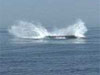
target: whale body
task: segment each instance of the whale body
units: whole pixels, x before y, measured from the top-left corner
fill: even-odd
[[[79,38],[74,35],[67,35],[63,36],[65,35],[61,36],[63,35],[59,36],[54,35],[50,36],[46,36],[46,38],[53,39],[72,39]]]

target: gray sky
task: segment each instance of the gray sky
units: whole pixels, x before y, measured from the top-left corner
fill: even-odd
[[[86,22],[87,25],[90,26],[100,26],[100,22],[99,24],[100,18],[100,0],[0,0],[0,27],[8,27],[6,26],[11,25],[17,20],[33,21],[40,22],[44,25],[49,27],[54,26],[61,26],[59,27],[66,25],[72,24],[76,21],[75,20],[79,18]]]

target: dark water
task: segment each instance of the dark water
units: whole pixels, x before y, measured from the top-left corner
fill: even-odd
[[[79,39],[61,40],[41,40],[25,39],[21,39],[15,38],[11,35],[8,33],[6,29],[0,29],[0,75],[99,75],[100,73],[100,33],[100,28],[92,27],[94,28],[90,28],[86,35],[88,37],[85,39]]]

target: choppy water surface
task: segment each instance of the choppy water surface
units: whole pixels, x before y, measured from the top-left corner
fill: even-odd
[[[95,27],[87,28],[89,29],[86,35],[86,38],[84,39],[78,39],[60,40],[54,40],[50,39],[50,40],[39,40],[20,38],[14,37],[6,30],[8,29],[0,29],[0,75],[99,75],[100,73],[100,34],[99,36],[100,29]]]

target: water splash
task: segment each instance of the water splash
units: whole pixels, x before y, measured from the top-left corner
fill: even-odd
[[[74,25],[70,26],[69,26],[67,30],[68,30],[67,33],[69,36],[71,34],[76,36],[79,37],[85,37],[85,33],[87,32],[87,29],[84,22],[83,21],[79,19]]]
[[[84,37],[85,37],[85,33],[87,32],[87,29],[84,22],[80,19],[78,20],[76,20],[78,21],[74,24],[64,28],[57,30],[52,33],[54,35],[63,35],[61,36],[65,35],[69,35],[67,36],[73,35],[79,38]]]
[[[40,25],[42,24],[35,24],[23,21],[21,21],[11,27],[9,30],[10,33],[19,38],[31,38],[36,39],[43,38],[49,34],[45,28]]]
[[[69,35],[67,36],[72,35],[73,35],[80,38],[81,37],[85,37],[85,35],[84,35],[87,31],[87,29],[84,22],[82,20],[78,20],[75,24],[71,25],[68,27],[67,27],[60,29],[57,30],[52,32],[48,32],[46,28],[45,28],[40,24],[36,24],[27,22],[21,21],[14,25],[9,29],[9,32],[15,36],[21,38],[27,38],[40,39],[45,38],[47,36],[53,36],[54,35],[58,36],[61,35],[59,36],[65,35],[63,36]]]

